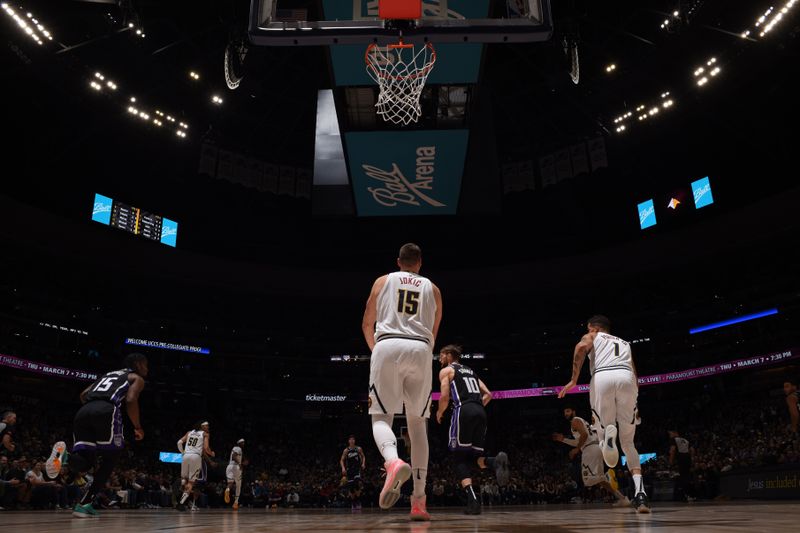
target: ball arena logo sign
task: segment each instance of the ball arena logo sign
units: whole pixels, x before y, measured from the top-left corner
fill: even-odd
[[[456,214],[469,132],[464,130],[438,131],[353,132],[345,135],[352,182],[359,216],[371,216]]]
[[[416,152],[417,156],[416,165],[416,179],[412,182],[404,176],[397,164],[393,162],[391,171],[387,171],[368,165],[361,165],[367,176],[383,183],[383,186],[367,188],[377,203],[389,207],[393,207],[401,203],[418,206],[423,202],[434,207],[445,207],[445,205],[429,196],[425,191],[433,191],[436,146],[419,147]]]

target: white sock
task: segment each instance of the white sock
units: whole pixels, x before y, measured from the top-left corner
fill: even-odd
[[[638,495],[640,493],[644,493],[646,494],[641,474],[634,474],[632,475],[635,488],[635,495]]]
[[[392,429],[393,415],[372,415],[372,426],[374,439],[384,460],[388,463],[398,459],[396,437]]]
[[[183,492],[180,502],[180,504],[185,504],[186,500],[188,499],[189,495],[187,492]]]
[[[409,435],[411,442],[411,456],[413,484],[414,484],[413,495],[417,498],[425,497],[425,491],[427,475],[427,470],[429,458],[429,446],[427,434],[427,419],[423,417],[411,417],[407,416],[407,420]]]

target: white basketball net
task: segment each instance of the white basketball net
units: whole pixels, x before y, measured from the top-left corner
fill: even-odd
[[[379,85],[379,94],[375,110],[385,121],[405,125],[416,122],[421,115],[420,97],[426,81],[436,61],[436,54],[432,43],[427,43],[418,49],[413,45],[401,43],[384,47],[372,44],[368,47],[365,57],[367,74]]]

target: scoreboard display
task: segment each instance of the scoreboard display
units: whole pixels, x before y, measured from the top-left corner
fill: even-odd
[[[177,222],[153,213],[119,202],[100,194],[95,195],[92,220],[107,225],[126,231],[135,235],[140,235],[150,240],[156,241],[174,247],[176,246],[178,226]]]

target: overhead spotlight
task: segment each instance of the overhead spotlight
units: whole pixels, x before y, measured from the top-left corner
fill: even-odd
[[[713,57],[707,62],[707,66],[710,66],[717,62],[715,57]]]
[[[128,26],[128,28],[133,28],[134,26],[134,24],[133,23],[129,23]]]
[[[102,88],[103,87],[99,84],[93,81],[90,84],[91,87],[99,92]]]
[[[663,103],[663,106],[665,109],[671,107],[673,104],[673,100],[670,99]]]
[[[192,79],[197,80],[201,79],[200,78],[199,74],[193,71],[190,71],[189,75]]]
[[[609,73],[615,70],[616,70],[616,64],[612,63],[606,67],[606,72]]]
[[[212,102],[218,105],[221,105],[223,101],[219,96],[215,95],[213,95],[212,98]]]
[[[694,75],[696,77],[703,73],[705,69],[703,67],[699,67],[699,68],[695,70]]]
[[[706,77],[704,77],[699,80],[698,79],[697,85],[699,86],[703,86],[708,82],[708,78]]]
[[[720,67],[715,67],[710,73],[711,76],[716,76],[720,71]]]
[[[658,107],[654,107],[649,111],[649,115],[652,116],[658,113],[659,112],[659,108]]]
[[[679,15],[679,11],[677,10],[673,12],[673,16],[677,18]]]
[[[130,100],[130,102],[134,102],[134,103],[136,102],[136,98],[135,97],[131,97]]]
[[[142,33],[143,32],[139,29],[137,29],[136,32],[137,35],[141,35]]]

